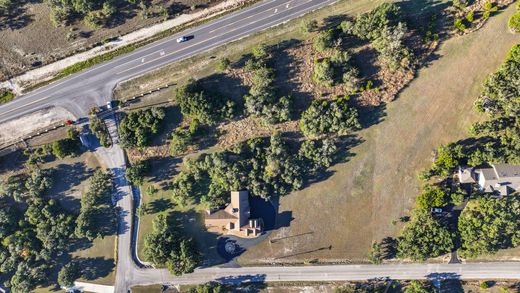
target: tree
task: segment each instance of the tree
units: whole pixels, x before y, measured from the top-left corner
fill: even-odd
[[[68,263],[62,267],[58,274],[58,284],[64,288],[69,288],[74,286],[74,283],[76,279],[80,276],[80,271],[78,266],[76,262],[72,262]]]
[[[373,40],[379,37],[381,33],[381,31],[388,27],[392,26],[396,23],[398,23],[401,18],[401,13],[399,7],[394,4],[384,3],[372,10],[357,17],[354,23],[348,22],[344,22],[341,24],[342,30],[346,33],[355,35],[362,39]]]
[[[424,210],[428,210],[433,207],[441,207],[446,206],[449,202],[448,195],[446,191],[439,187],[427,185],[421,193],[416,199],[418,207]]]
[[[199,83],[194,80],[190,80],[187,84],[176,91],[176,100],[179,104],[182,114],[194,120],[203,124],[213,125],[220,120],[233,118],[235,103],[231,100],[222,98],[218,95],[212,95],[203,90]]]
[[[316,20],[312,20],[306,21],[308,20],[302,20],[300,27],[301,27],[302,32],[307,33],[309,33],[315,31],[318,27],[318,23]]]
[[[164,214],[160,214],[154,219],[152,231],[145,239],[145,245],[144,252],[146,259],[159,266],[166,266],[172,274],[179,275],[192,272],[200,261],[200,254],[197,250],[196,246],[191,239],[187,239],[180,231],[173,226],[170,219]]]
[[[368,257],[371,263],[376,264],[381,264],[384,257],[383,256],[381,245],[381,244],[375,241],[373,241],[371,248],[369,252]]]
[[[81,142],[79,138],[79,133],[77,129],[73,128],[69,128],[67,131],[67,138],[56,141],[52,144],[52,151],[55,156],[60,159],[70,156],[77,156],[80,152]]]
[[[144,177],[149,170],[149,165],[148,163],[143,161],[139,161],[126,169],[125,176],[126,178],[131,184],[139,186],[143,184]]]
[[[349,106],[349,97],[338,97],[331,101],[324,101],[314,100],[311,104],[308,109],[303,112],[299,124],[300,129],[306,137],[313,139],[321,137],[325,135],[344,135],[360,128],[361,126],[358,120],[358,114],[356,109]]]
[[[458,165],[459,167],[461,160],[465,157],[463,153],[462,146],[455,143],[452,143],[447,145],[441,145],[437,150],[437,154],[435,160],[431,169],[432,173],[441,176],[445,177],[451,174]]]
[[[420,210],[416,210],[412,216],[411,221],[406,224],[398,240],[397,255],[400,258],[409,258],[414,261],[423,261],[431,257],[436,257],[449,252],[453,249],[452,235],[447,228],[442,225],[430,215],[428,211]]]
[[[248,94],[244,96],[245,104],[245,109],[247,113],[253,116],[265,118],[269,122],[271,123],[288,121],[291,117],[291,96],[278,97],[276,94],[274,85],[274,70],[266,65],[268,55],[264,46],[262,46],[261,49],[257,48],[253,52],[255,59],[250,61],[246,67],[253,71],[252,80],[252,85]]]
[[[404,37],[407,31],[406,24],[399,22],[396,26],[383,28],[379,33],[379,35],[372,43],[374,47],[379,53],[378,59],[391,70],[394,71],[401,68],[407,68],[410,64],[411,53],[403,44]]]
[[[137,147],[143,147],[148,146],[153,135],[158,133],[165,115],[164,109],[162,108],[153,107],[153,108],[128,113],[120,122],[119,129],[121,145],[126,148]]]
[[[514,247],[520,244],[520,199],[515,195],[499,199],[484,197],[469,202],[459,218],[458,225],[461,241],[460,255],[464,257],[476,257],[483,254],[492,254],[501,249]]]
[[[110,147],[112,143],[109,135],[108,130],[104,122],[100,119],[94,116],[90,118],[90,123],[89,125],[90,129],[95,136],[99,139],[102,146],[106,148]]]

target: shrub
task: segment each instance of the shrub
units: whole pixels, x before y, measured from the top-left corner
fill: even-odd
[[[332,48],[334,40],[334,31],[332,30],[327,30],[319,33],[316,37],[314,41],[314,48],[319,52],[323,52],[327,49]]]
[[[511,31],[515,33],[519,33],[520,31],[520,12],[516,12],[513,16],[511,16],[508,22],[508,25]]]
[[[0,89],[0,104],[3,104],[9,102],[13,100],[15,96],[13,92],[9,90]]]
[[[474,20],[474,12],[472,11],[470,11],[466,14],[465,19],[470,23],[472,23]]]
[[[466,27],[465,24],[464,24],[462,19],[457,18],[456,20],[455,18],[454,25],[458,30],[463,31],[467,28]]]
[[[217,66],[217,70],[222,71],[224,71],[228,69],[231,63],[231,61],[227,58],[221,58],[218,62]]]
[[[312,32],[316,30],[318,26],[318,22],[315,20],[303,20],[301,23],[301,28],[302,32],[307,33],[308,33]]]

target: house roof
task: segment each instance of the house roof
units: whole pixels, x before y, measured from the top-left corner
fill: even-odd
[[[235,191],[231,193],[231,203],[226,206],[225,208],[208,214],[205,219],[208,220],[217,219],[221,219],[238,220],[239,227],[246,225],[250,216],[249,195],[247,191]]]
[[[484,181],[480,182],[481,187],[487,192],[491,192],[498,191],[501,195],[505,195],[509,194],[511,190],[518,191],[520,190],[520,165],[502,164],[491,164],[492,168],[487,168],[476,170]]]
[[[460,183],[464,184],[465,183],[475,183],[475,178],[473,177],[474,171],[473,173],[474,168],[472,167],[459,167],[458,178]]]
[[[230,213],[225,209],[222,209],[206,215],[206,219],[223,219],[236,220],[237,218],[236,216]]]
[[[503,178],[520,178],[520,165],[502,164],[494,164],[492,166],[498,178],[502,179]]]

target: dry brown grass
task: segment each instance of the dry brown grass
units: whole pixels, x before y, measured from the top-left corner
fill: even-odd
[[[389,236],[396,236],[401,226],[390,224],[406,214],[413,207],[419,184],[415,173],[431,164],[431,152],[440,144],[463,138],[470,124],[479,118],[473,110],[473,103],[486,76],[495,70],[504,59],[508,51],[519,39],[507,31],[507,19],[515,9],[511,7],[505,11],[495,16],[479,31],[447,41],[437,53],[439,57],[426,68],[420,70],[416,79],[400,94],[398,99],[386,107],[384,121],[360,132],[359,136],[364,142],[351,150],[356,155],[348,162],[331,167],[333,173],[329,179],[282,198],[280,202],[280,213],[290,213],[294,218],[288,227],[280,228],[271,235],[270,239],[296,236],[271,244],[267,240],[246,252],[239,260],[243,263],[302,262],[307,259],[318,259],[322,261],[355,262],[366,261],[366,254],[372,241]],[[331,245],[332,249],[316,250]]]

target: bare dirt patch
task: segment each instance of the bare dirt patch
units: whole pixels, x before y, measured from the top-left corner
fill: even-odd
[[[74,120],[74,116],[63,108],[59,107],[54,107],[35,112],[7,122],[0,124],[0,147],[10,143],[15,142],[30,135],[35,131],[39,129],[45,129],[56,124],[63,123],[67,120]]]

